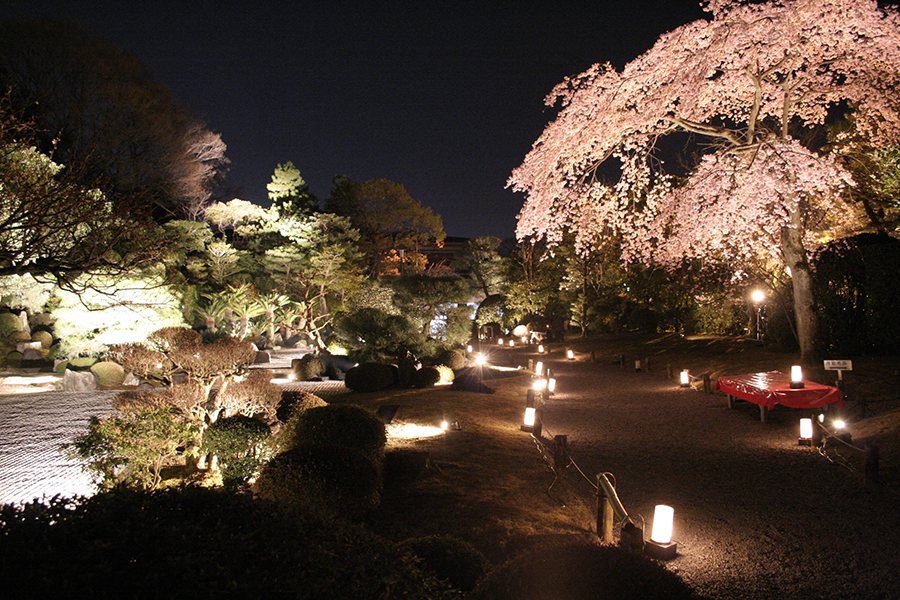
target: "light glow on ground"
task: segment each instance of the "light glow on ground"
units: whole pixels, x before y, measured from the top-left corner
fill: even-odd
[[[405,440],[429,438],[439,435],[444,434],[444,430],[441,427],[433,425],[422,425],[406,422],[392,422],[386,426],[386,434],[389,440]]]

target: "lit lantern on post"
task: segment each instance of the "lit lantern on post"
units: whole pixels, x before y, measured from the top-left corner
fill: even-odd
[[[575,359],[574,351],[571,349],[567,349],[566,356],[567,354],[567,359],[571,361]]]
[[[686,369],[680,372],[680,387],[686,388],[690,386],[690,378],[689,371]]]
[[[813,423],[811,418],[800,418],[800,430],[798,442],[798,445],[812,446],[813,428]]]
[[[801,366],[796,365],[791,367],[791,380],[790,387],[793,389],[799,389],[804,388],[803,375]]]
[[[510,347],[514,347],[515,345],[515,341],[512,339],[509,340],[509,345]]]
[[[473,351],[473,347],[470,343],[468,346],[467,344],[467,353],[471,354]]]
[[[476,357],[475,361],[477,365],[482,366],[486,363],[486,358],[483,354],[479,353],[478,353]]]
[[[534,372],[540,377],[543,373],[543,363],[542,361],[538,361],[535,366],[535,370]]]
[[[532,432],[534,428],[536,415],[535,404],[535,393],[533,389],[529,389],[526,394],[526,404],[524,418],[521,428],[523,431]]]
[[[540,344],[538,347],[538,353],[540,354],[544,354],[545,350],[545,348],[543,344]]]
[[[503,346],[504,344],[503,338],[498,338],[498,344],[499,346]]]
[[[676,557],[677,549],[677,543],[672,541],[674,510],[672,507],[665,505],[657,505],[655,508],[651,536],[650,540],[645,544],[644,549],[645,554],[659,560],[670,560]]]

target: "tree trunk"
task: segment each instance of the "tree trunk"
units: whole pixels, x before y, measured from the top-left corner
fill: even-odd
[[[810,364],[818,358],[816,346],[818,331],[817,315],[815,311],[812,274],[802,242],[801,229],[796,222],[800,219],[795,212],[792,225],[783,227],[781,231],[781,241],[782,251],[786,264],[791,270],[795,319],[796,323],[797,336],[801,352],[801,363]]]

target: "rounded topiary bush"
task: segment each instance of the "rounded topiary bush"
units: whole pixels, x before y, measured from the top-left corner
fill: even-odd
[[[32,341],[39,341],[44,349],[48,349],[52,346],[53,342],[53,338],[52,334],[48,331],[44,330],[37,330],[32,333],[31,336]]]
[[[219,418],[204,431],[202,439],[201,452],[217,455],[224,486],[228,488],[237,488],[249,482],[259,472],[266,454],[265,446],[271,435],[269,426],[260,420],[242,415],[235,415],[230,417]]]
[[[114,387],[122,384],[126,375],[122,366],[116,363],[109,361],[101,361],[91,366],[90,371],[97,375],[98,383],[101,387]]]
[[[382,484],[379,466],[375,459],[354,448],[334,445],[302,445],[277,455],[264,466],[254,488],[259,496],[276,502],[286,509],[294,512],[317,514],[353,519],[363,516],[379,505]]]
[[[411,538],[399,544],[399,548],[409,552],[421,560],[420,567],[434,574],[437,578],[446,582],[455,589],[465,592],[472,591],[491,566],[485,556],[470,544],[454,537],[443,535],[436,535],[419,538]]]
[[[348,389],[355,392],[369,392],[378,391],[392,387],[396,382],[395,367],[381,363],[370,362],[363,363],[347,371],[345,378],[345,384]]]
[[[455,373],[453,369],[445,365],[438,365],[436,368],[439,374],[438,384],[448,384],[452,383],[455,379]]]
[[[413,372],[412,383],[414,387],[421,388],[432,387],[440,381],[441,375],[440,371],[435,367],[424,367]]]
[[[291,363],[292,371],[295,380],[300,381],[308,381],[317,378],[324,374],[326,370],[326,366],[323,361],[311,354],[307,354],[298,359],[293,359]]]
[[[11,334],[15,332],[20,332],[24,331],[24,326],[18,316],[9,312],[2,312],[0,315],[0,334],[4,339]]]
[[[385,424],[373,413],[361,407],[353,405],[327,405],[329,406],[311,408],[297,415],[290,427],[286,427],[279,446],[285,450],[304,445],[334,445],[350,447],[375,458],[381,458],[386,442]]]
[[[287,423],[291,417],[311,408],[316,407],[327,406],[327,403],[319,397],[308,392],[289,390],[282,391],[282,396],[276,412],[276,416],[279,421],[283,423]]]
[[[438,358],[438,364],[447,366],[456,371],[463,369],[466,365],[466,359],[463,353],[457,350],[445,350]]]
[[[661,565],[643,556],[621,548],[585,542],[576,542],[544,547],[518,557],[500,567],[486,577],[470,597],[474,600],[542,600],[550,597],[571,600],[688,600],[695,597],[691,589],[684,581]]]

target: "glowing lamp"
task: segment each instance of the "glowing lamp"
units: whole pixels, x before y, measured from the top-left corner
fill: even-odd
[[[486,362],[486,358],[483,354],[479,353],[478,354],[475,360],[476,364],[480,366],[485,364]]]
[[[846,426],[846,422],[840,419],[836,419],[833,423],[835,429],[840,430],[844,429]]]
[[[534,381],[532,388],[536,391],[540,391],[544,389],[547,385],[547,379],[539,378]]]
[[[471,354],[473,351],[473,347],[470,343],[468,346],[467,344],[467,353]]]
[[[441,423],[441,429],[446,432],[447,431],[448,431],[450,425],[448,421],[447,420],[443,420]]]
[[[515,345],[515,341],[512,339],[509,340],[509,345],[510,347],[514,347]]]
[[[504,338],[498,338],[498,345],[502,346],[504,344],[503,339]]]
[[[552,393],[555,391],[556,383],[556,379],[554,378],[549,378],[547,381],[547,390]]]
[[[761,303],[765,298],[765,293],[760,290],[754,290],[752,293],[751,298],[754,303]]]
[[[567,359],[571,361],[572,359],[573,361],[575,357],[574,355],[574,351],[571,349],[567,349]]]
[[[680,372],[680,387],[689,387],[690,383],[690,376],[688,370],[684,370]]]
[[[799,445],[805,445],[810,446],[812,445],[813,429],[813,423],[811,418],[800,418],[800,430],[798,442]]]
[[[534,390],[528,390],[526,394],[526,402],[523,423],[521,427],[522,431],[532,432],[534,431],[536,419],[535,398],[535,394]]]
[[[804,387],[802,370],[802,366],[795,365],[791,367],[791,382],[790,387],[793,389],[799,389]]]
[[[525,411],[524,420],[524,427],[533,427],[535,423],[535,412],[536,412],[534,407],[526,407]]]
[[[677,549],[677,543],[672,541],[674,514],[674,509],[666,505],[657,505],[655,508],[651,536],[649,541],[645,544],[644,553],[659,560],[670,560],[676,557]]]
[[[543,363],[542,361],[538,361],[535,366],[535,373],[540,376],[543,372]]]
[[[538,346],[538,353],[540,354],[544,354],[545,350],[543,343]]]

